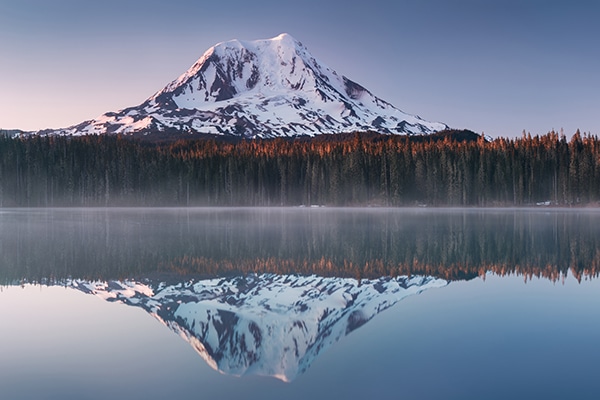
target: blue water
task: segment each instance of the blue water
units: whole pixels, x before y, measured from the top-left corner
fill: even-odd
[[[600,335],[600,282],[592,276],[576,280],[568,267],[558,280],[512,273],[502,276],[489,272],[467,280],[456,280],[441,288],[430,289],[401,301],[343,339],[320,355],[306,372],[289,384],[268,377],[246,376],[240,378],[224,375],[210,368],[187,343],[141,309],[105,301],[95,296],[59,286],[4,284],[0,297],[0,397],[8,399],[54,399],[159,398],[283,399],[371,398],[386,399],[597,399],[600,392],[599,368],[600,350],[597,340]],[[19,266],[26,270],[43,268],[41,258],[26,258],[30,264]],[[578,223],[568,226],[557,225],[558,237],[567,231],[572,239]],[[587,254],[598,238],[593,236],[581,251]],[[577,217],[577,221],[594,221],[599,217],[592,212],[587,218]],[[16,260],[5,254],[1,267],[8,268],[6,262]],[[10,235],[4,231],[0,237],[6,247]],[[544,228],[528,237],[536,239],[546,232]],[[450,230],[456,235],[465,235],[453,225]],[[516,220],[531,218],[521,211]],[[171,232],[169,227],[162,224],[163,232]],[[577,255],[569,254],[569,260],[577,259]]]

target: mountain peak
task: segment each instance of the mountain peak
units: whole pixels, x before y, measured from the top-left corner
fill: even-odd
[[[266,39],[251,40],[247,40],[233,39],[229,41],[219,43],[212,47],[218,47],[232,45],[240,45],[245,48],[252,49],[266,45],[274,45],[297,46],[301,46],[301,43],[298,41],[291,35],[287,33],[282,33],[274,37]]]
[[[297,42],[291,35],[285,32],[282,33],[271,39],[269,40],[278,41],[287,40],[291,40]]]
[[[193,132],[261,138],[284,136],[309,135],[369,130],[387,134],[417,134],[430,133],[448,128],[445,124],[427,122],[416,116],[404,113],[387,102],[376,97],[365,88],[333,70],[318,60],[298,41],[286,32],[270,39],[248,41],[236,39],[219,43],[210,48],[184,73],[139,106],[105,114],[98,118],[54,133],[72,134],[141,133],[153,131],[178,130],[185,134]]]

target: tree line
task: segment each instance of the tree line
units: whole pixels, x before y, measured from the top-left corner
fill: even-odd
[[[541,136],[525,135],[515,139],[500,138],[489,142],[482,136],[465,140],[456,135],[443,134],[429,137],[392,136],[361,133],[340,136],[328,135],[317,138],[224,141],[212,139],[153,144],[117,136],[49,137],[34,137],[23,139],[0,138],[0,207],[109,206],[281,206],[316,205],[339,206],[521,206],[541,203],[562,206],[577,206],[595,204],[600,200],[600,142],[597,137],[577,131],[569,140],[562,134],[553,131]]]

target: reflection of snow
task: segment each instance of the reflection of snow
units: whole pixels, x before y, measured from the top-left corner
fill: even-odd
[[[210,366],[224,373],[235,375],[253,374],[271,376],[288,382],[307,369],[315,358],[325,349],[384,310],[406,297],[432,287],[439,287],[448,284],[444,280],[428,277],[403,277],[356,281],[348,278],[326,278],[315,276],[297,276],[266,274],[231,278],[184,282],[174,285],[156,285],[133,282],[97,282],[73,281],[70,285],[80,290],[97,295],[109,301],[118,301],[143,308],[190,343]]]

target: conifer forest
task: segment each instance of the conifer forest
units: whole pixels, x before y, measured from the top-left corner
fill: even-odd
[[[364,133],[319,136],[314,138],[247,140],[225,140],[213,138],[164,142],[153,142],[116,136],[0,138],[0,207],[169,206],[457,206],[499,207],[536,205],[571,206],[597,205],[600,200],[600,142],[596,136],[576,132],[571,138],[553,131],[541,136],[524,135],[520,138],[488,140],[469,131],[450,131],[428,136],[393,136]]]

